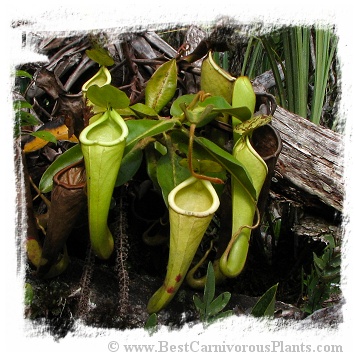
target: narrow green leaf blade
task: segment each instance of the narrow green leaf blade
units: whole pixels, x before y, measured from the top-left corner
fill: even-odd
[[[206,305],[207,309],[213,300],[215,293],[215,276],[213,266],[211,262],[209,262],[207,270],[206,281],[204,291],[204,301]]]
[[[277,289],[278,287],[278,283],[277,283],[266,291],[261,297],[255,305],[252,310],[251,313],[254,317],[273,317],[274,315],[276,296]]]
[[[21,126],[25,126],[28,125],[32,126],[37,125],[40,123],[38,119],[35,116],[28,112],[26,112],[22,110],[18,110],[17,112],[16,110],[16,118],[19,118],[20,120]]]
[[[241,121],[244,121],[251,118],[252,114],[248,107],[243,107],[245,106],[241,107],[217,109],[213,109],[213,111],[216,111],[222,113],[231,115],[235,117]]]
[[[316,267],[322,271],[325,267],[326,263],[326,261],[325,261],[321,258],[319,258],[313,251],[313,259],[314,263],[316,266]]]
[[[201,299],[196,295],[193,296],[193,301],[195,306],[197,310],[200,315],[204,315],[205,311],[205,305]]]
[[[13,101],[13,106],[14,110],[17,110],[27,108],[32,108],[32,105],[25,100],[20,100],[22,99]]]
[[[267,54],[271,67],[275,80],[277,90],[279,95],[280,101],[280,105],[286,109],[287,105],[285,90],[282,81],[280,73],[278,67],[278,62],[274,52],[272,48],[271,39],[264,37],[262,39],[261,37],[262,44]]]
[[[206,312],[208,316],[214,316],[221,312],[226,306],[228,303],[231,297],[231,293],[227,292],[223,292],[207,306]]]
[[[46,141],[51,142],[55,144],[57,143],[57,140],[55,136],[50,132],[43,130],[39,130],[35,132],[31,132],[30,135],[31,135],[38,138],[42,139]]]
[[[201,137],[195,137],[195,141],[206,149],[215,160],[228,170],[233,177],[244,186],[254,199],[256,198],[256,192],[251,179],[248,173],[243,165],[229,153],[218,146],[211,141],[205,138]]]
[[[143,153],[141,149],[137,148],[138,149],[133,148],[130,152],[123,156],[120,167],[118,175],[116,180],[115,187],[121,186],[122,185],[129,181],[137,172],[142,162],[143,158]]]
[[[22,70],[16,70],[15,75],[18,77],[24,77],[28,78],[32,80],[32,78],[33,78],[31,74],[26,71]]]

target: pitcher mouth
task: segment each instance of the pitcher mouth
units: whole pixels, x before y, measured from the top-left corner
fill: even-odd
[[[58,185],[63,187],[67,189],[83,189],[86,185],[86,175],[84,165],[84,161],[82,158],[81,160],[68,166],[61,170],[53,177],[53,181]],[[72,176],[66,174],[71,170]]]
[[[111,82],[111,75],[109,71],[106,67],[102,66],[96,74],[85,83],[83,84],[82,88],[82,92],[85,93],[91,85],[95,84],[101,86],[108,84]]]
[[[198,179],[192,176],[187,179],[174,188],[169,194],[168,199],[169,207],[177,213],[188,216],[202,217],[206,217],[216,212],[219,207],[220,203],[218,196],[215,190],[210,181]],[[210,203],[207,208],[200,211],[192,210],[190,205],[188,203],[185,208],[177,204],[177,199],[182,190],[186,189],[190,185],[198,184],[199,183],[202,185],[205,190],[206,188],[210,196]],[[194,197],[190,197],[191,201]],[[189,198],[184,198],[185,200]]]
[[[282,140],[280,135],[278,131],[272,125],[268,124],[264,126],[254,130],[252,138],[251,137],[252,143],[253,148],[255,141],[258,146],[255,150],[257,151],[264,161],[266,161],[272,158],[277,158],[282,150]],[[262,147],[260,147],[259,141],[262,141]]]
[[[109,146],[113,146],[118,144],[125,140],[128,134],[128,128],[123,119],[119,116],[114,114],[114,110],[108,110],[98,119],[90,125],[83,130],[80,135],[80,142],[85,145],[92,145]],[[106,134],[107,130],[105,128],[105,133],[102,131],[100,131],[100,126],[105,124],[111,125],[113,130],[108,134]],[[121,132],[114,139],[112,133],[114,130],[118,130]],[[115,122],[112,123],[105,122],[109,117]],[[93,132],[96,130],[98,133]],[[97,136],[97,138],[93,137]]]

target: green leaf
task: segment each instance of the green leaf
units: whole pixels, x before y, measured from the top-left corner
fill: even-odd
[[[159,191],[160,188],[157,177],[157,163],[161,156],[166,154],[166,148],[166,147],[159,143],[160,142],[155,141],[152,145],[147,145],[144,150],[146,167],[146,171],[155,188]],[[163,154],[159,150],[161,146],[165,151]]]
[[[231,297],[231,293],[227,292],[223,292],[207,306],[206,312],[208,316],[214,316],[221,312],[226,306],[228,303]]]
[[[314,87],[311,108],[311,113],[310,120],[315,123],[319,124],[321,117],[326,91],[327,85],[329,81],[329,73],[330,69],[335,53],[337,45],[337,40],[333,34],[329,30],[319,29],[315,29],[316,47],[316,52],[315,50],[316,63],[315,70]]]
[[[204,316],[206,307],[203,301],[196,295],[193,296],[193,301],[196,308],[200,316]]]
[[[14,110],[18,110],[26,108],[32,108],[32,105],[26,101],[24,100],[17,100],[13,101],[13,106]]]
[[[33,78],[31,74],[30,75],[27,71],[21,70],[16,70],[15,75],[18,77],[26,77],[32,80],[32,78]]]
[[[168,196],[172,189],[189,177],[191,175],[189,170],[179,164],[180,158],[175,152],[172,148],[168,148],[168,153],[160,158],[157,163],[157,177],[159,185],[161,188],[164,200],[167,206],[168,199],[167,201]]]
[[[322,272],[321,279],[328,282],[337,280],[338,282],[340,279],[340,273],[341,269],[339,265],[338,267],[329,267],[325,270]]]
[[[153,109],[158,113],[162,110],[167,103],[172,99],[175,93],[177,86],[177,68],[176,59],[172,59],[160,66],[151,77],[148,82],[145,91],[145,104]]]
[[[134,111],[129,108],[131,107],[128,107],[119,109],[117,108],[115,109],[119,115],[120,114],[123,118],[132,117],[138,117]]]
[[[142,162],[143,157],[143,153],[141,149],[137,147],[137,149],[133,148],[132,150],[125,155],[124,155],[122,159],[121,164],[118,175],[116,180],[115,187],[117,187],[127,182],[135,175],[139,168]]]
[[[110,108],[117,109],[122,109],[128,107],[130,103],[128,96],[124,92],[113,86],[109,84],[100,87],[95,84],[89,87],[86,94],[88,99],[94,104],[100,107],[110,109]]]
[[[215,293],[215,276],[213,266],[211,262],[209,262],[207,270],[206,281],[204,291],[204,302],[207,308],[208,308],[209,305],[213,300]]]
[[[195,141],[206,149],[214,159],[216,161],[228,171],[240,184],[244,186],[246,190],[250,193],[254,200],[256,197],[256,192],[251,179],[248,173],[243,165],[229,153],[218,146],[211,141],[206,138],[200,137],[195,137]]]
[[[96,48],[85,50],[86,54],[88,57],[102,66],[111,66],[114,64],[114,60],[106,49],[96,46],[94,47]]]
[[[319,258],[313,251],[313,260],[315,265],[318,269],[322,271],[325,267],[326,263],[326,261],[321,258]]]
[[[187,105],[189,105],[195,97],[197,95],[193,94],[187,94],[185,95],[179,96],[172,104],[170,108],[170,115],[174,117],[180,117],[183,115],[183,111],[180,106],[180,104],[184,103]]]
[[[51,191],[53,186],[53,179],[54,175],[62,169],[70,165],[79,161],[83,158],[83,155],[79,144],[77,144],[60,155],[46,170],[43,174],[40,181],[39,185],[39,189],[42,193],[46,193]]]
[[[272,47],[272,40],[266,37],[262,37],[264,38],[261,38],[262,44],[268,57],[270,64],[275,80],[276,85],[276,89],[277,89],[280,101],[280,105],[285,108],[287,108],[287,103],[285,91],[281,77],[278,67],[278,64],[275,52]]]
[[[332,234],[326,234],[324,237],[324,239],[328,241],[328,243],[327,247],[332,248],[330,249],[334,249],[336,246],[336,244],[334,238]]]
[[[150,315],[149,316],[144,326],[145,331],[146,330],[150,330],[153,329],[157,327],[157,315],[158,314],[154,313]]]
[[[252,309],[251,314],[255,317],[273,317],[274,315],[276,296],[277,289],[278,287],[278,283],[277,283],[266,291],[261,297]]]
[[[214,109],[213,112],[217,111],[221,113],[231,115],[235,117],[241,121],[241,122],[245,120],[250,118],[252,114],[249,109],[249,108],[243,106],[243,107],[230,108],[222,109]],[[238,123],[238,122],[239,121],[235,122]]]
[[[222,172],[223,170],[222,166],[218,163],[214,161],[210,160],[207,160],[193,159],[192,162],[193,171],[201,174],[214,173]],[[185,159],[181,159],[180,164],[181,165],[187,168],[188,168],[188,159],[183,158]]]
[[[50,132],[43,130],[38,130],[40,131],[32,132],[29,134],[33,136],[49,142],[51,142],[55,144],[57,143],[57,140],[55,136]]]
[[[331,260],[329,264],[330,266],[336,268],[334,267],[339,267],[341,264],[341,256],[339,255],[337,256],[336,256]]]
[[[219,96],[210,96],[203,100],[198,102],[198,106],[204,108],[209,105],[213,105],[213,110],[217,112],[218,111],[229,110],[233,108],[223,97]],[[180,104],[184,103],[188,106],[192,102],[196,95],[194,94],[187,94],[178,97],[172,104],[170,110],[170,114],[173,116],[179,117],[183,114],[183,110],[181,108]]]
[[[31,113],[23,111],[24,110],[18,110],[16,113],[16,119],[20,119],[20,125],[23,126],[28,126],[26,125],[32,126],[40,124],[39,120],[33,115]]]
[[[27,283],[25,285],[25,293],[24,302],[26,306],[30,306],[32,303],[34,296],[34,292],[31,284]]]
[[[126,140],[126,145],[125,152],[130,151],[137,142],[147,137],[155,136],[160,134],[173,128],[177,121],[171,120],[163,120],[141,119],[138,120],[127,120],[126,122],[129,132],[128,136]]]
[[[212,110],[223,112],[223,110],[227,110],[232,109],[232,107],[223,96],[216,96],[207,97],[202,103],[201,101],[201,105],[205,107],[208,105],[213,105],[214,109]]]
[[[138,117],[143,118],[158,118],[158,115],[155,110],[146,105],[142,103],[137,103],[129,107]]]
[[[196,139],[193,148],[193,166],[197,172],[205,174],[209,176],[217,177],[224,181],[227,179],[226,174],[226,170],[224,166],[219,161],[215,159],[205,147],[196,142]],[[188,168],[188,163],[187,159],[188,153],[188,147],[189,141],[188,132],[179,130],[172,130],[169,134],[174,145],[179,153],[180,158],[179,163],[182,167]],[[215,188],[219,196],[222,193],[224,185],[216,185]]]

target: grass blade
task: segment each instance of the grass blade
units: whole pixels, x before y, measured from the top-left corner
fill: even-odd
[[[292,64],[291,46],[290,39],[290,33],[289,29],[284,29],[281,36],[282,38],[283,50],[284,48],[285,67],[284,72],[285,76],[286,92],[287,102],[288,106],[285,108],[292,112],[296,111],[295,110],[294,87]]]
[[[320,122],[322,111],[328,79],[330,67],[335,53],[336,45],[336,40],[333,38],[331,42],[331,34],[329,30],[317,29],[315,33],[316,41],[316,60],[315,77],[314,90],[312,100],[312,110],[310,120],[316,124],[319,124]]]
[[[306,28],[296,27],[297,51],[296,55],[297,57],[297,62],[298,86],[298,90],[296,99],[299,104],[298,110],[296,114],[306,118],[308,117],[307,113],[308,93],[309,69],[310,46],[309,48],[310,34],[309,29]]]
[[[280,104],[282,107],[287,108],[287,104],[286,99],[285,92],[280,74],[278,69],[278,65],[276,57],[271,42],[270,44],[271,39],[269,40],[268,38],[264,37],[261,40],[264,48],[268,56],[271,68],[274,75],[276,85],[280,100]]]

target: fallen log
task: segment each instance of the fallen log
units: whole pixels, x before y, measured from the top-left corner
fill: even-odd
[[[343,208],[344,189],[343,174],[343,136],[338,133],[324,127],[316,125],[311,122],[280,107],[277,107],[272,122],[273,126],[279,131],[283,144],[283,148],[280,154],[276,167],[276,179],[280,178],[285,181],[284,185],[290,184],[306,194],[304,200],[310,200],[315,199],[341,212]]]

